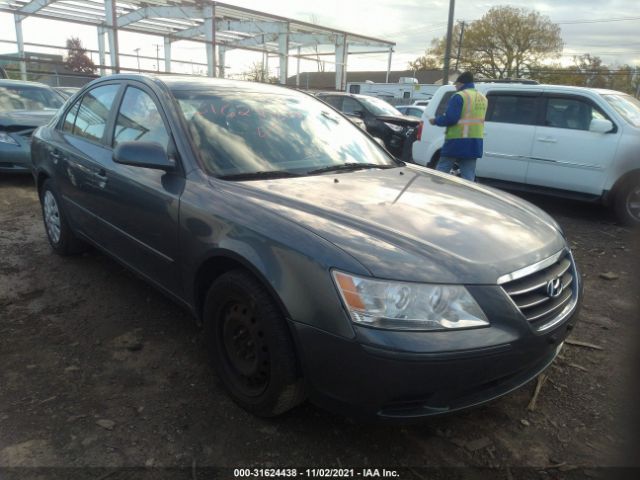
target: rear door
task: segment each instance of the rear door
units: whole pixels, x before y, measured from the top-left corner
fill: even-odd
[[[102,158],[101,167],[105,174],[105,184],[100,192],[99,207],[97,211],[101,241],[105,248],[120,259],[161,286],[176,294],[181,294],[178,267],[178,251],[179,202],[186,180],[180,168],[173,172],[118,164],[113,161],[111,151],[118,143],[127,141],[153,142],[162,146],[179,166],[180,162],[164,111],[154,93],[147,87],[136,82],[128,82],[117,109],[112,128],[109,133],[109,155]]]
[[[98,237],[95,227],[95,219],[98,208],[97,198],[104,187],[105,174],[102,164],[110,158],[112,152],[103,143],[104,138],[110,118],[111,109],[119,93],[121,85],[117,83],[102,84],[88,91],[68,109],[55,133],[55,141],[47,148],[55,169],[55,180],[61,193],[65,211],[77,230],[97,241]]]
[[[482,158],[477,161],[476,176],[481,177],[520,183],[525,182],[540,105],[541,91],[508,91],[497,90],[488,92],[487,96],[489,103],[485,121],[484,153]]]
[[[566,190],[595,195],[601,195],[607,171],[613,161],[620,136],[619,130],[614,122],[597,103],[586,95],[547,92],[544,96],[544,122],[536,128],[534,144],[526,180],[528,184]],[[607,119],[613,122],[614,129],[607,133],[590,132],[590,124],[593,119]]]

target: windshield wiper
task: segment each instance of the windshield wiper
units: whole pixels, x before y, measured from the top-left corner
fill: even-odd
[[[262,179],[276,178],[293,177],[298,177],[302,175],[291,172],[280,170],[272,170],[270,171],[261,171],[242,173],[231,174],[218,176],[218,178],[228,180],[239,180]]]
[[[376,168],[385,169],[398,167],[400,165],[384,165],[369,163],[348,162],[343,164],[333,165],[328,166],[309,171],[306,173],[310,175],[313,174],[317,174],[326,172],[341,171],[351,171],[361,169],[369,169]]]

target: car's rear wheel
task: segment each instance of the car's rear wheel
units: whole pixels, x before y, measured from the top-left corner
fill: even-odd
[[[245,409],[259,416],[269,417],[278,415],[296,406],[304,400],[304,391],[291,338],[284,317],[266,289],[250,274],[242,270],[234,270],[219,277],[212,285],[207,294],[203,311],[204,333],[214,368],[235,401]]]
[[[44,225],[48,240],[52,248],[57,254],[65,256],[79,253],[87,249],[87,244],[77,238],[69,226],[65,216],[61,207],[60,198],[52,181],[49,179],[43,183],[40,193]]]
[[[617,218],[622,223],[629,226],[640,226],[640,177],[635,177],[624,183],[615,196],[615,204],[614,206]]]

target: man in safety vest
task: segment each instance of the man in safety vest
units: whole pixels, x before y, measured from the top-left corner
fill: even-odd
[[[449,101],[444,114],[429,120],[430,124],[446,127],[445,140],[437,167],[438,171],[450,173],[455,162],[459,167],[461,177],[471,181],[475,181],[476,159],[482,157],[483,151],[484,121],[487,108],[487,98],[475,89],[473,74],[467,71],[461,74],[455,82],[456,92]]]

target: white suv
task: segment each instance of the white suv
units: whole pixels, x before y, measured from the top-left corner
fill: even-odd
[[[477,83],[475,88],[487,96],[489,103],[485,125],[484,156],[478,160],[476,173],[479,181],[501,187],[529,190],[591,201],[599,201],[614,207],[619,219],[625,224],[640,225],[640,101],[626,94],[615,91],[567,86]],[[444,141],[444,128],[430,125],[427,120],[443,113],[455,87],[447,85],[437,90],[423,115],[418,139],[412,146],[413,160],[418,164],[435,167]]]

